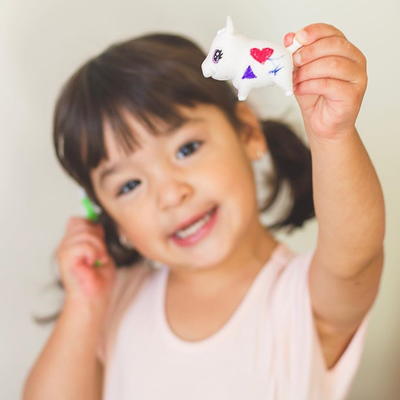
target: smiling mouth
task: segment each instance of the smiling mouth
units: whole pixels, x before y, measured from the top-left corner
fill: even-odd
[[[217,208],[217,206],[214,206],[214,207],[193,220],[193,221],[182,226],[171,234],[170,237],[183,238],[190,236],[198,230],[207,223]]]
[[[185,248],[189,248],[196,245],[201,242],[210,234],[217,222],[218,218],[219,211],[218,211],[220,207],[216,206],[206,213],[199,219],[187,227],[177,231],[171,236],[170,236],[175,245]]]

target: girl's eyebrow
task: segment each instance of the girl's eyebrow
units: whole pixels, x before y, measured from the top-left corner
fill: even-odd
[[[101,172],[99,178],[99,185],[102,186],[103,186],[104,182],[108,176],[109,176],[116,173],[119,169],[120,170],[123,164],[123,162],[118,162],[106,168],[102,171]]]
[[[105,168],[100,172],[99,179],[99,185],[101,186],[103,185],[106,178],[111,175],[116,173],[117,171],[121,169],[124,162],[117,162]],[[174,135],[180,130],[190,124],[196,124],[202,122],[204,122],[204,118],[201,118],[197,117],[195,118],[189,118],[185,119],[182,123],[177,126],[172,127],[167,130],[168,131],[166,132],[171,134],[171,136]],[[132,149],[132,153],[135,153],[136,149]]]
[[[205,119],[204,118],[196,117],[190,117],[192,118],[187,118],[183,119],[180,123],[170,126],[172,127],[167,128],[166,133],[170,133],[174,134],[178,132],[181,129],[187,126],[188,125],[200,123],[205,121]]]

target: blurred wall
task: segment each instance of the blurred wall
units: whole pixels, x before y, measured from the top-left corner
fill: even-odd
[[[55,311],[60,303],[60,294],[49,285],[54,278],[53,251],[62,236],[65,222],[70,215],[80,212],[76,187],[61,171],[55,160],[51,140],[51,121],[54,101],[62,83],[81,63],[115,41],[152,31],[167,31],[184,34],[195,39],[206,51],[217,30],[224,26],[226,15],[231,15],[237,30],[248,36],[281,42],[284,34],[315,22],[325,22],[337,26],[368,58],[369,85],[359,117],[357,126],[383,185],[387,212],[386,263],[380,294],[374,308],[364,357],[348,400],[400,399],[400,312],[396,311],[400,300],[399,204],[400,141],[398,116],[400,112],[398,64],[400,60],[398,48],[400,4],[397,0],[370,2],[360,0],[325,2],[314,0],[269,2],[258,0],[247,2],[232,0],[194,2],[148,0],[144,3],[135,1],[69,0],[0,0],[0,109],[2,145],[0,149],[0,263],[1,323],[0,360],[0,398],[17,399],[28,370],[47,339],[51,326],[41,327],[31,322],[31,315]],[[249,100],[262,116],[283,117],[302,130],[300,113],[294,98],[286,98],[278,88],[264,88],[253,91]],[[280,238],[299,251],[305,251],[316,243],[316,222],[311,222],[302,230],[289,237],[281,233]]]

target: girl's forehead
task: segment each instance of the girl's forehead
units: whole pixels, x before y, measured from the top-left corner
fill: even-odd
[[[124,133],[116,129],[110,121],[106,119],[104,122],[104,126],[103,130],[105,147],[109,156],[120,153],[123,149],[121,137],[124,135],[125,137],[129,135],[135,139],[135,142],[139,143],[143,141],[145,137],[149,134],[143,124],[132,114],[128,112],[123,112],[122,115],[124,123],[128,129],[124,131]]]
[[[178,124],[171,124],[153,117],[149,118],[156,131],[153,130],[130,112],[125,110],[121,112],[125,124],[127,125],[128,131],[123,134],[116,131],[109,120],[104,120],[104,142],[107,154],[109,159],[118,158],[125,156],[146,145],[153,144],[161,138],[174,135],[186,126],[200,124],[212,124],[215,119],[218,112],[215,106],[201,104],[192,108],[181,106],[177,106],[179,114],[182,117]],[[125,136],[125,140],[121,140],[122,136]],[[127,141],[131,144],[126,146]]]
[[[160,134],[156,133],[132,114],[126,112],[123,116],[124,124],[126,127],[123,132],[115,129],[109,121],[105,121],[104,126],[104,145],[109,159],[118,158],[122,156],[127,156],[138,149],[159,139]],[[152,122],[157,132],[167,132],[169,127],[164,123],[153,119]]]

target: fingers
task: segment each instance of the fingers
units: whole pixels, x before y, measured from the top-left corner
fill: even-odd
[[[345,38],[344,34],[338,29],[332,25],[327,24],[323,23],[314,23],[316,24],[311,24],[305,27],[296,33],[295,37],[300,43],[304,45],[308,45],[322,38],[332,36],[337,36]]]
[[[91,267],[99,257],[99,253],[90,243],[86,242],[79,242],[81,243],[69,244],[64,244],[63,250],[60,253],[60,260],[71,261],[71,265],[76,265],[79,267],[83,266],[86,267]]]
[[[69,219],[65,234],[61,242],[57,251],[57,258],[60,260],[72,257],[80,264],[85,264],[92,265],[98,258],[102,264],[109,260],[109,256],[107,250],[104,239],[104,228],[98,224],[95,224],[81,217],[73,217]]]
[[[98,257],[103,259],[107,258],[107,250],[104,241],[100,238],[88,232],[81,232],[67,238],[64,242],[64,246],[73,246],[81,244],[87,244],[93,247],[97,251]]]
[[[328,78],[321,78],[319,79],[313,79],[305,81],[300,83],[296,86],[295,91],[296,95],[318,94],[323,96],[332,101],[339,100],[344,96],[352,96],[352,88],[349,87],[349,83],[341,80],[337,80]]]
[[[320,58],[328,56],[340,56],[344,58],[347,58],[360,65],[365,66],[365,57],[362,52],[351,43],[341,36],[332,36],[328,37],[322,38],[310,44],[302,47],[294,53],[293,58],[295,66],[299,67],[309,63]]]
[[[294,69],[293,76],[293,82],[296,87],[297,93],[300,94],[299,89],[304,94],[316,88],[321,88],[325,91],[332,86],[333,83],[342,81],[351,83],[360,88],[360,90],[365,89],[367,80],[366,71],[366,59],[364,55],[360,50],[347,40],[343,33],[335,27],[328,24],[319,23],[309,25],[299,31],[295,35],[292,33],[287,34],[284,39],[285,45],[290,44],[294,37],[304,45],[293,54]],[[310,80],[315,81],[305,85],[304,83]],[[333,82],[325,82],[329,78]]]
[[[361,85],[351,84],[346,81],[328,78],[322,78],[318,79],[313,79],[302,82],[295,86],[295,92],[297,96],[308,95],[313,95],[317,94],[323,96],[327,99],[334,101],[343,102],[343,98],[351,99],[348,101],[353,104],[358,104],[359,107],[365,91]]]
[[[103,236],[104,236],[104,229],[102,225],[97,223],[92,222],[82,217],[71,217],[67,223],[66,232],[71,234],[83,231],[90,231],[94,233],[92,234],[97,234]]]
[[[68,221],[64,235],[56,251],[57,264],[59,276],[70,299],[75,298],[91,300],[96,299],[100,299],[103,305],[103,299],[107,298],[111,290],[115,277],[116,271],[116,267],[112,258],[108,253],[105,238],[105,233],[103,227],[81,217],[72,217]],[[101,268],[95,268],[97,260],[101,262]]]
[[[294,86],[309,79],[328,78],[336,79],[346,81],[353,83],[357,83],[361,78],[360,70],[360,66],[347,58],[339,56],[328,56],[326,57],[320,58],[310,63],[304,65],[300,68],[294,71],[293,80]]]

